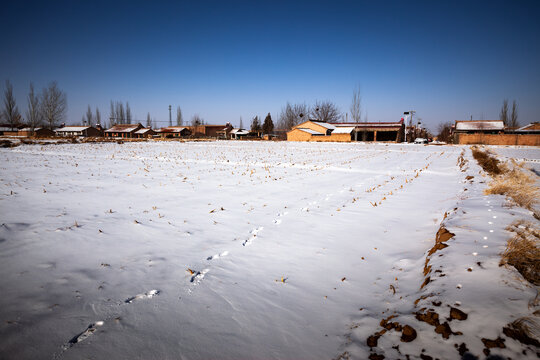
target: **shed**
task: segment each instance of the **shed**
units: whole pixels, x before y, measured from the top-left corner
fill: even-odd
[[[91,126],[69,126],[56,129],[54,131],[56,135],[64,137],[68,136],[89,137],[97,137],[102,136],[101,132],[97,129]]]
[[[153,137],[156,133],[153,129],[149,128],[143,128],[138,130],[134,132],[134,134],[136,138],[149,138]]]
[[[37,127],[32,130],[33,129],[28,127],[19,130],[18,133],[19,136],[32,137],[50,137],[55,136],[55,132],[49,129],[45,128]]]
[[[191,135],[191,131],[187,127],[181,126],[172,126],[168,127],[162,128],[156,132],[163,138],[175,138],[186,137]]]
[[[115,125],[109,129],[104,132],[106,137],[110,137],[131,138],[137,138],[135,132],[143,128],[145,128],[139,123],[135,124],[119,124]]]

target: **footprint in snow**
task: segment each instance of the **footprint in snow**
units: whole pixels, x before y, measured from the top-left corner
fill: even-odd
[[[103,326],[104,322],[102,321],[98,321],[94,323],[89,325],[86,330],[72,338],[65,346],[64,344],[64,350],[65,350],[73,346],[78,343],[83,341],[93,334],[97,329],[97,327]]]
[[[227,256],[230,253],[227,251],[225,251],[219,254],[216,254],[212,256],[207,257],[207,260],[212,260],[217,259],[221,257]]]
[[[305,207],[300,210],[303,212],[309,212],[309,208],[307,207]]]
[[[283,221],[280,219],[274,219],[273,222],[274,224],[278,225]]]
[[[160,291],[158,290],[151,290],[145,293],[136,295],[125,300],[125,303],[131,303],[134,301],[144,299],[151,298],[155,296],[159,295]]]
[[[243,247],[244,246],[250,245],[257,236],[258,232],[260,232],[263,228],[264,227],[260,227],[253,229],[251,232],[251,236],[242,243]]]
[[[189,281],[195,285],[198,285],[202,280],[206,274],[207,272],[208,274],[209,269],[203,269],[203,270],[195,272]]]

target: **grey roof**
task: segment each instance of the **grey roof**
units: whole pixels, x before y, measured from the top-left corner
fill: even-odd
[[[56,129],[53,131],[58,132],[80,132],[90,128],[89,126],[68,126],[70,127],[65,127]]]
[[[491,131],[504,130],[504,122],[501,120],[476,120],[462,121],[456,120],[456,131],[471,131],[486,130]]]
[[[295,128],[298,130],[303,131],[310,134],[315,135],[325,135],[324,133],[318,132],[314,130],[306,128]]]
[[[332,130],[336,128],[333,124],[324,122],[316,121],[310,121],[316,124]]]

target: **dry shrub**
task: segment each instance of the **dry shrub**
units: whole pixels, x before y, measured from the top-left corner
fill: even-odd
[[[540,322],[537,318],[531,317],[523,317],[507,325],[503,329],[503,333],[507,336],[514,339],[519,341],[524,344],[533,345],[540,348]]]
[[[487,151],[482,151],[477,146],[471,147],[473,157],[475,158],[484,171],[491,175],[497,175],[501,174],[506,171],[506,167],[500,163],[498,159]]]
[[[534,211],[534,205],[538,202],[539,196],[539,190],[534,181],[536,180],[520,169],[521,168],[515,164],[511,170],[506,170],[505,173],[494,178],[485,191],[485,194],[497,194],[509,196],[516,204],[527,209]]]
[[[513,266],[526,280],[535,285],[540,285],[540,230],[532,223],[521,220],[510,225],[507,230],[516,233],[508,242],[506,249],[501,255],[501,266],[507,264]]]

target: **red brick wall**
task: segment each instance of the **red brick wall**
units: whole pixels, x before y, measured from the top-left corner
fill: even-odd
[[[456,134],[458,144],[474,144],[497,145],[513,145],[536,146],[540,146],[540,134],[471,134]]]

